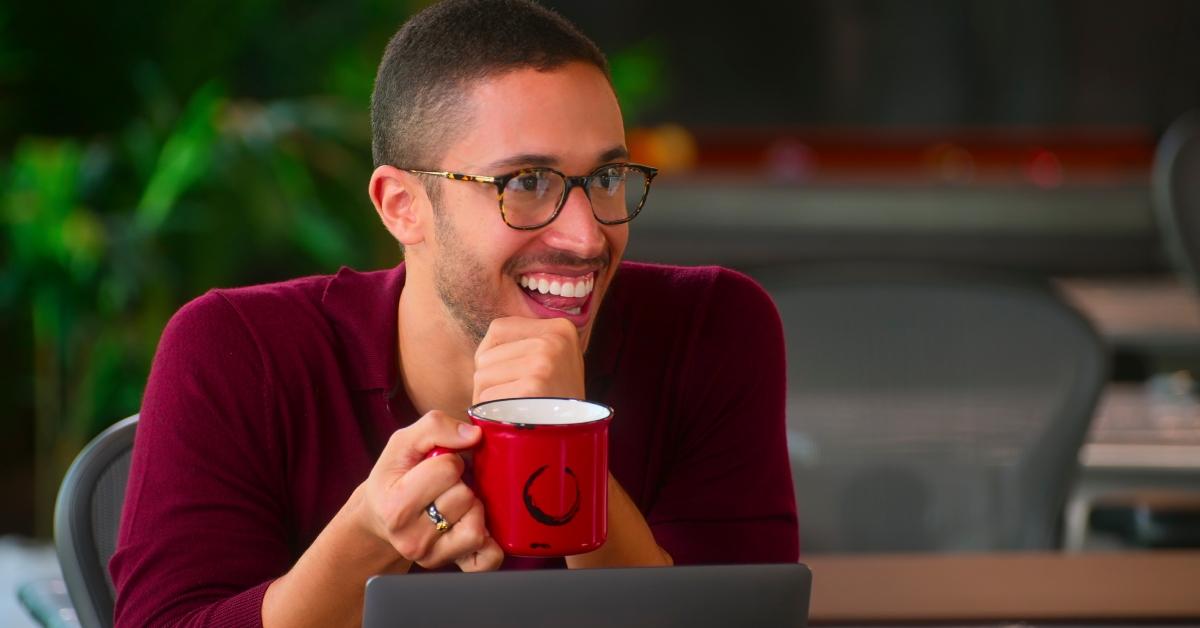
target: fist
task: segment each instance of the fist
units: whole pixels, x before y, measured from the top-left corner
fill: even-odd
[[[563,397],[581,399],[585,397],[584,382],[584,364],[579,334],[574,324],[564,318],[546,319],[508,317],[494,320],[475,354],[475,371],[473,385],[473,403],[518,397]]]

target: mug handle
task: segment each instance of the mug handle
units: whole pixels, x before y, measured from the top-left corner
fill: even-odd
[[[462,453],[470,450],[461,450],[437,446],[425,455],[425,460],[430,459],[441,455]]]
[[[441,455],[450,454],[462,454],[476,451],[482,444],[482,440],[473,447],[458,449],[436,446],[427,453],[424,459],[427,460]]]

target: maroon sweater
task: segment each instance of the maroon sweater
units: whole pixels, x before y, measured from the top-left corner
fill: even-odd
[[[117,625],[260,626],[262,597],[268,584],[288,570],[367,475],[391,433],[419,418],[398,382],[397,305],[405,274],[402,266],[366,274],[344,269],[339,274],[231,290],[213,290],[180,309],[163,333],[143,400],[117,550],[109,566],[117,589]],[[762,289],[742,275],[719,268],[683,268],[623,263],[600,310],[586,362],[587,396],[617,409],[610,433],[610,470],[645,515],[658,543],[680,564],[797,561],[798,531],[785,440],[785,361],[781,326],[774,305]],[[509,558],[503,569],[563,567],[565,561]]]

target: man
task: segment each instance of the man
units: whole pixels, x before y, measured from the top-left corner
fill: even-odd
[[[265,286],[211,292],[182,308],[164,331],[143,404],[117,552],[112,561],[119,625],[358,625],[365,582],[370,575],[455,567],[464,570],[795,561],[798,542],[783,423],[784,367],[780,322],[768,297],[751,281],[730,271],[621,264],[630,225],[649,189],[654,169],[628,163],[621,115],[600,50],[561,17],[525,0],[450,0],[413,17],[390,42],[380,66],[372,108],[375,162],[368,192],[383,224],[405,249],[405,264],[388,271],[309,278]],[[520,396],[591,398],[616,408],[610,434],[609,535],[605,546],[589,554],[552,560],[505,557],[487,532],[485,514],[457,455],[425,457],[435,447],[467,449],[481,437],[463,412],[471,403]],[[425,513],[432,504],[452,526],[441,532]]]

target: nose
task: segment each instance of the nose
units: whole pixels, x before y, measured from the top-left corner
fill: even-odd
[[[570,192],[558,216],[547,228],[543,236],[546,243],[553,248],[573,253],[582,258],[598,257],[603,253],[606,243],[606,238],[601,225],[594,217],[590,201],[582,187],[575,187]]]

